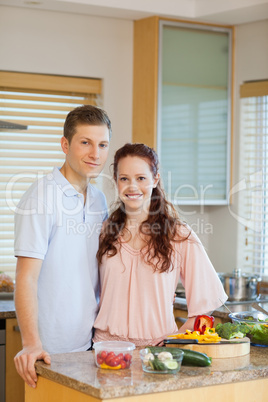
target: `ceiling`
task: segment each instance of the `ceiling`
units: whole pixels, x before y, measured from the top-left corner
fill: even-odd
[[[234,25],[268,19],[268,0],[0,0],[0,5],[28,8],[32,9],[47,10],[70,13],[83,14],[132,20],[143,18],[154,15],[179,19]]]

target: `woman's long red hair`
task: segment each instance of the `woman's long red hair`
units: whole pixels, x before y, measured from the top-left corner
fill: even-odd
[[[185,225],[179,218],[177,212],[171,203],[167,201],[164,191],[159,180],[157,185],[152,192],[151,201],[147,220],[143,221],[140,226],[139,230],[147,244],[149,252],[146,256],[146,262],[150,264],[155,271],[164,272],[173,268],[172,259],[172,253],[173,251],[172,242],[178,242],[186,240],[190,234],[190,230],[186,236],[179,236],[180,227]],[[118,244],[120,247],[120,236],[125,228],[126,220],[126,215],[123,203],[120,201],[118,206],[105,223],[104,228],[100,236],[100,240],[99,249],[97,255],[98,262],[101,263],[102,259],[105,254],[109,257],[116,255],[118,251]],[[128,156],[139,157],[145,160],[149,165],[154,178],[157,175],[159,166],[158,157],[155,151],[146,145],[137,143],[133,144],[127,143],[115,153],[113,166],[114,170],[113,176],[115,181],[117,181],[118,165],[119,161]]]

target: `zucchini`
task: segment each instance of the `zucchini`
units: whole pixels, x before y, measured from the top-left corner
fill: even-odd
[[[147,346],[151,353],[156,354],[154,353],[159,353],[163,351],[168,349],[168,350],[172,355],[174,358],[176,355],[176,350],[181,350],[184,352],[183,355],[182,365],[189,366],[194,366],[203,367],[211,365],[211,361],[212,359],[205,354],[187,349],[174,348],[158,347]]]
[[[187,349],[181,349],[184,353],[183,358],[182,365],[189,366],[196,366],[203,367],[211,365],[211,363],[212,359],[204,353],[202,353],[194,351]]]

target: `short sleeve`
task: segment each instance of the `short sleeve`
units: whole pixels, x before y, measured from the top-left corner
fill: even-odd
[[[36,198],[31,197],[20,202],[15,212],[15,232],[14,253],[17,258],[19,256],[42,259],[43,260],[47,252],[53,219],[53,214],[44,203]]]
[[[195,315],[204,314],[213,311],[221,306],[228,298],[224,290],[221,282],[203,246],[201,242],[195,233],[192,230],[188,239],[177,244],[176,249],[178,254],[178,259],[180,262],[180,268],[181,272],[180,277],[185,290],[188,312],[188,317],[197,316]]]

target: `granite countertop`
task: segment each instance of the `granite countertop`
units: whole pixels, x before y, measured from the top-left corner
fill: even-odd
[[[159,392],[180,390],[213,385],[254,380],[261,378],[268,377],[268,348],[251,346],[251,350],[250,354],[240,357],[224,359],[213,359],[212,365],[208,367],[190,367],[182,366],[180,372],[174,375],[170,374],[149,374],[143,372],[138,350],[134,350],[132,367],[130,369],[122,370],[110,370],[100,369],[95,366],[94,359],[94,352],[80,352],[64,354],[56,354],[51,356],[52,361],[50,366],[39,360],[36,364],[36,369],[38,374],[46,378],[61,384],[97,398],[104,399],[153,393]]]
[[[241,302],[229,303],[227,301],[227,306],[232,312],[251,311],[256,311],[252,306],[253,301],[251,302],[239,301]],[[230,312],[226,309],[227,308],[223,306],[213,311],[212,315],[215,317],[223,318],[228,320]],[[175,297],[174,309],[184,310],[187,311],[187,307],[186,300],[183,298]],[[258,304],[266,310],[268,311],[268,301],[264,301],[266,302],[258,302]]]
[[[14,300],[1,300],[0,298],[0,319],[15,318],[16,318]]]

